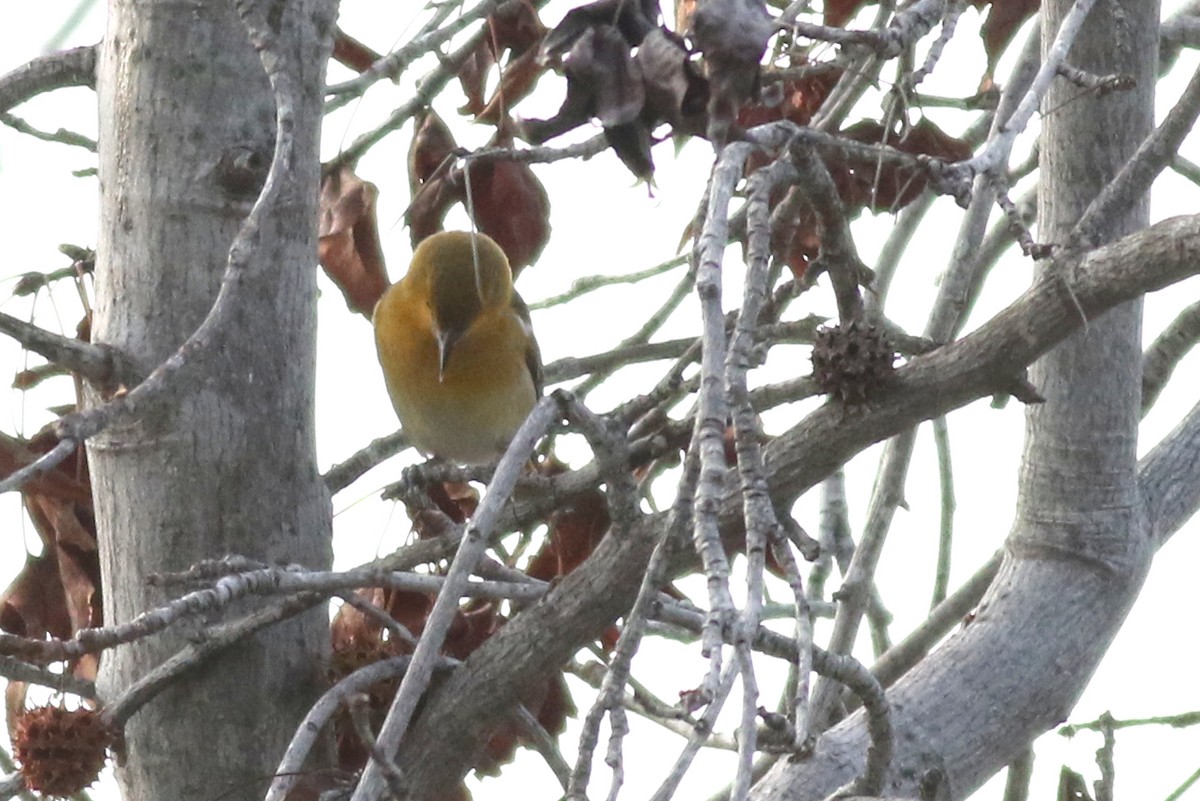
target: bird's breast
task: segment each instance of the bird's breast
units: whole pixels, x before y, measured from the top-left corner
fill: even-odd
[[[439,347],[431,318],[419,324],[410,317],[407,325],[377,315],[376,330],[379,355],[391,399],[407,435],[419,450],[453,461],[470,464],[491,462],[499,456],[536,401],[536,388],[524,358],[528,334],[514,313],[506,310],[481,313],[459,338],[439,378]]]

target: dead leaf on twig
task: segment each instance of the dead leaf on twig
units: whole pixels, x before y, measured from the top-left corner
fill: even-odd
[[[321,187],[318,253],[321,266],[342,292],[350,309],[370,318],[377,301],[389,285],[376,220],[376,202],[378,191],[374,184],[362,180],[346,165],[324,176]]]

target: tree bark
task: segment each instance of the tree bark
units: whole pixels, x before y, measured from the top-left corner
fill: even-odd
[[[330,46],[335,4],[322,0],[287,3],[280,18],[269,18],[297,92],[294,158],[281,197],[267,212],[248,265],[222,292],[222,303],[233,303],[224,325],[188,352],[185,366],[170,377],[169,400],[139,419],[110,427],[88,442],[101,554],[106,623],[122,623],[166,600],[167,592],[147,585],[150,574],[184,570],[198,561],[235,553],[266,561],[328,566],[330,559],[330,504],[316,468],[314,430],[316,216],[323,72]],[[226,272],[227,252],[256,197],[274,146],[276,102],[260,60],[232,3],[208,0],[188,4],[121,0],[112,3],[99,65],[101,225],[96,276],[94,339],[119,348],[148,373],[170,356],[205,321]],[[323,609],[258,634],[188,674],[131,719],[124,730],[125,759],[117,774],[126,800],[257,798],[294,728],[319,690],[328,627]],[[110,699],[203,631],[178,626],[159,637],[105,654],[100,679],[102,696]]]

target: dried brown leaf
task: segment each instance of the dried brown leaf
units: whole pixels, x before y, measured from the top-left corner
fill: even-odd
[[[364,44],[338,28],[335,32],[332,59],[357,72],[362,73],[368,70],[382,56]]]
[[[372,314],[375,304],[389,285],[375,216],[378,191],[374,185],[357,177],[349,166],[345,166],[326,175],[322,182],[320,197],[321,213],[318,248],[319,260],[328,275],[340,289],[350,309],[368,317]]]
[[[503,69],[501,80],[495,91],[484,107],[479,110],[475,121],[497,125],[504,120],[511,109],[531,92],[546,69],[544,63],[540,60],[538,48],[530,48],[514,59],[510,59]]]

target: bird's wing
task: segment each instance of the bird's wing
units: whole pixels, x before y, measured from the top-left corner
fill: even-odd
[[[525,355],[526,364],[534,383],[536,396],[540,398],[544,390],[544,377],[540,349],[533,333],[530,311],[527,305],[515,290],[513,294],[512,307],[527,334],[527,341]]]

